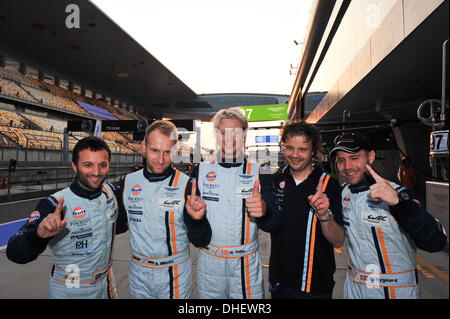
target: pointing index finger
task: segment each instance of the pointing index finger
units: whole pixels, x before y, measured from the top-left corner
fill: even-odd
[[[370,165],[366,164],[366,167],[369,172],[376,182],[384,182],[384,178],[383,178],[376,173]]]
[[[191,197],[194,196],[196,196],[196,186],[197,182],[195,178],[192,183],[191,193]]]
[[[60,198],[54,212],[57,216],[61,216],[61,215],[63,208],[64,199],[62,198]]]
[[[322,175],[319,180],[319,181],[317,188],[317,192],[315,192],[319,194],[323,193],[323,189],[322,191],[324,178]]]

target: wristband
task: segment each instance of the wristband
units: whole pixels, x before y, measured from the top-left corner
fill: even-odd
[[[334,215],[330,209],[327,209],[328,217],[324,219],[320,219],[318,214],[316,212],[317,219],[321,222],[327,222],[334,219]]]

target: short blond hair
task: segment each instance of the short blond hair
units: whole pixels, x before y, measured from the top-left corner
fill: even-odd
[[[146,130],[145,138],[146,144],[149,136],[153,131],[158,130],[164,135],[175,138],[175,143],[178,139],[178,134],[176,126],[171,122],[167,120],[156,120],[149,125]]]
[[[246,117],[245,116],[245,111],[238,107],[230,107],[232,108],[222,109],[216,113],[212,120],[214,128],[215,129],[217,129],[222,119],[234,119],[232,118],[239,120],[242,125],[244,131],[248,129],[248,122]]]

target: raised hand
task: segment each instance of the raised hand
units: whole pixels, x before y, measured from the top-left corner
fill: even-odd
[[[201,198],[201,197],[196,195],[196,186],[197,182],[195,179],[192,184],[191,193],[191,195],[188,195],[187,200],[185,206],[188,213],[194,220],[198,220],[202,219],[206,212],[206,204]]]
[[[46,216],[40,223],[37,230],[37,235],[41,238],[47,238],[52,237],[58,234],[66,227],[66,223],[65,216],[61,220],[61,215],[63,212],[63,205],[64,199],[60,198],[58,202],[57,206],[54,212]]]
[[[321,176],[318,184],[316,193],[314,195],[310,195],[308,196],[308,200],[309,204],[320,218],[325,218],[328,214],[327,210],[329,209],[329,204],[330,206],[329,200],[327,196],[323,191],[323,184],[324,178],[325,177]]]
[[[261,194],[259,192],[259,187],[260,183],[257,179],[254,184],[252,195],[252,196],[246,199],[246,204],[247,212],[250,217],[254,217],[258,218],[264,216],[266,213],[266,208],[267,208],[266,204],[262,198]]]
[[[369,165],[366,165],[366,169],[371,175],[374,179],[376,183],[369,187],[370,191],[368,195],[372,198],[373,201],[377,202],[382,201],[386,202],[390,206],[395,206],[399,201],[398,195],[396,190],[390,186],[388,182],[374,171]]]

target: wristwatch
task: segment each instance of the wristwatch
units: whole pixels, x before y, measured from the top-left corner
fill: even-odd
[[[398,194],[399,203],[402,202],[406,202],[410,200],[411,199],[410,195],[406,192],[405,191],[402,191],[398,192]]]
[[[334,219],[334,215],[330,209],[327,209],[328,217],[327,217],[324,219],[320,219],[318,215],[316,213],[317,219],[321,222],[327,222],[333,219]]]

